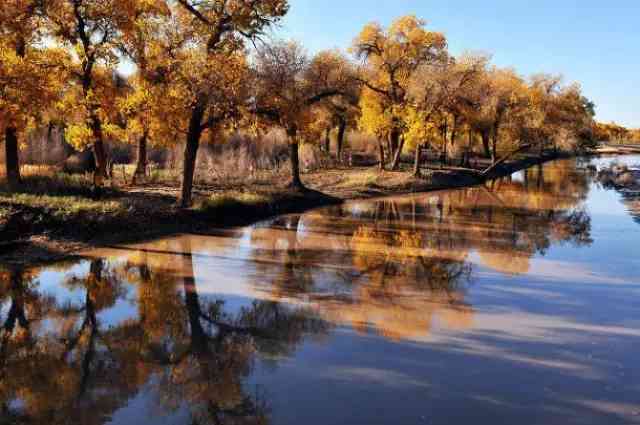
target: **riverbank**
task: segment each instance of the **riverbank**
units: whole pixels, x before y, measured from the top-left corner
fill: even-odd
[[[599,147],[595,149],[594,153],[597,155],[621,155],[640,154],[640,145],[624,144],[606,144],[602,143]]]
[[[304,191],[293,190],[274,180],[235,187],[198,187],[197,201],[192,209],[180,209],[176,207],[178,188],[162,186],[126,187],[108,190],[100,200],[93,199],[88,189],[76,181],[63,181],[64,187],[48,187],[53,183],[35,179],[26,179],[25,189],[17,194],[0,191],[0,262],[19,265],[50,263],[76,255],[85,249],[115,244],[131,243],[179,233],[206,233],[219,228],[248,225],[280,214],[297,213],[322,206],[337,205],[345,201],[473,186],[489,180],[506,176],[523,169],[563,157],[563,155],[549,153],[542,156],[526,156],[504,163],[485,174],[480,171],[486,164],[476,163],[474,168],[446,167],[433,166],[423,170],[421,177],[414,177],[408,168],[398,171],[380,171],[375,167],[356,167],[326,170],[305,174],[303,180],[308,189]]]

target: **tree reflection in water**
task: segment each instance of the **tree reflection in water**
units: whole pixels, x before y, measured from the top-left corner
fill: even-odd
[[[99,259],[91,260],[86,274],[70,276],[64,286],[75,295],[82,293],[81,302],[74,301],[79,297],[48,296],[38,290],[38,283],[32,278],[39,273],[13,269],[2,272],[3,323],[0,371],[0,405],[2,409],[1,423],[63,423],[104,424],[134,396],[151,391],[166,414],[188,408],[191,424],[259,424],[268,422],[268,405],[259,394],[249,391],[245,382],[258,352],[272,357],[289,355],[307,334],[327,333],[327,324],[305,309],[282,305],[273,301],[256,301],[234,313],[225,310],[225,301],[200,297],[194,273],[191,246],[183,239],[180,254],[157,261],[150,260],[153,255],[137,255],[124,263]],[[114,324],[103,321],[102,314],[119,303],[130,299],[136,297],[137,315]],[[167,261],[180,262],[179,273],[149,266]]]
[[[8,267],[0,273],[0,395],[1,423],[105,424],[135,397],[151,397],[164,414],[187,412],[192,424],[261,424],[269,421],[268,401],[246,383],[258,354],[274,362],[293,353],[307,336],[325,336],[333,325],[346,325],[362,333],[372,332],[392,340],[423,339],[436,326],[461,330],[473,326],[474,308],[465,300],[476,264],[513,276],[529,271],[531,257],[545,253],[553,244],[590,244],[590,219],[582,207],[589,185],[588,177],[566,162],[524,172],[519,176],[474,188],[359,203],[278,218],[273,222],[246,230],[246,237],[224,235],[217,237],[187,236],[150,243],[144,247],[120,247],[112,258],[102,254],[74,269],[84,272],[68,272],[62,286],[49,295],[38,282],[40,271]],[[251,302],[238,309],[201,291],[207,273],[197,276],[194,270],[194,255],[223,248],[235,255],[241,270],[230,284],[249,286]],[[134,312],[115,321],[108,315],[124,305],[133,305]],[[71,264],[57,266],[64,272]]]
[[[323,317],[332,322],[350,325],[360,332],[373,331],[392,339],[420,338],[428,334],[436,317],[446,327],[458,329],[473,326],[473,308],[464,301],[466,289],[471,281],[474,256],[484,266],[502,273],[516,275],[529,272],[531,258],[536,254],[544,254],[552,244],[567,243],[578,246],[590,244],[590,218],[582,207],[589,187],[589,177],[569,161],[524,171],[520,179],[504,179],[479,187],[422,195],[349,204],[306,214],[281,217],[268,225],[255,227],[251,232],[252,259],[255,263],[254,284],[270,297],[309,304]]]

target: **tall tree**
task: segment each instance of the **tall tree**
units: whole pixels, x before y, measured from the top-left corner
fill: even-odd
[[[360,78],[364,86],[361,103],[362,107],[361,127],[366,131],[379,137],[384,135],[388,138],[390,155],[394,156],[390,167],[397,170],[404,143],[404,136],[407,130],[405,115],[410,104],[408,93],[409,84],[417,70],[428,64],[437,64],[447,60],[447,44],[445,36],[440,33],[429,31],[425,28],[426,22],[414,16],[406,16],[395,20],[387,30],[376,24],[368,24],[354,41],[352,49],[358,59],[362,60],[364,64]]]
[[[244,41],[257,39],[268,28],[279,21],[288,12],[288,0],[231,0],[222,2],[215,0],[177,0],[175,12],[179,30],[189,41],[189,45],[183,48],[189,50],[194,67],[176,66],[178,77],[188,81],[194,81],[194,72],[204,78],[204,83],[189,84],[190,101],[185,103],[190,114],[185,146],[181,206],[186,207],[191,204],[193,182],[198,148],[203,131],[228,119],[230,103],[237,98],[238,88],[227,84],[229,75],[238,76],[238,72],[244,61],[242,57]],[[202,72],[204,67],[210,73]],[[234,96],[227,96],[231,90]]]
[[[43,38],[42,0],[6,0],[0,11],[0,126],[5,142],[6,173],[9,186],[15,188],[20,182],[19,142],[26,136],[27,127],[50,108],[59,93],[61,83],[64,78],[59,69],[53,69],[57,61],[64,61],[64,56],[56,49],[39,46]]]
[[[332,128],[336,128],[336,157],[340,162],[343,158],[343,150],[347,128],[356,125],[360,113],[358,105],[361,88],[354,65],[338,51],[330,50],[331,51],[320,52],[314,59],[311,66],[316,68],[315,73],[325,78],[324,86],[329,87],[334,86],[340,89],[342,95],[325,98],[318,105],[321,110],[321,115],[324,119],[325,131],[325,151],[330,152],[330,133]]]
[[[69,98],[66,103],[71,122],[68,128],[67,138],[76,148],[92,147],[96,165],[94,182],[97,187],[101,186],[108,173],[107,166],[108,159],[105,145],[109,130],[114,123],[112,113],[114,108],[112,79],[118,63],[118,57],[115,50],[123,34],[130,26],[136,1],[120,0],[50,0],[47,4],[46,12],[51,34],[58,43],[70,49],[76,57],[75,61],[70,62],[69,73],[77,86],[68,92]]]
[[[291,187],[298,189],[304,189],[300,176],[299,153],[300,138],[316,120],[313,109],[322,101],[334,97],[349,98],[347,86],[353,82],[345,62],[337,61],[326,53],[320,53],[311,60],[300,45],[294,42],[277,42],[272,44],[264,44],[258,49],[255,60],[256,90],[254,101],[255,112],[270,122],[284,129],[289,142],[292,180]]]
[[[125,57],[134,63],[137,69],[135,74],[129,79],[132,89],[129,95],[119,101],[118,108],[126,120],[127,138],[134,141],[137,145],[137,163],[132,181],[134,185],[138,179],[146,177],[147,173],[147,153],[154,126],[153,103],[165,92],[166,86],[163,82],[160,74],[164,60],[163,55],[167,53],[163,48],[163,38],[162,29],[170,16],[170,9],[166,3],[160,1],[156,2],[139,2],[134,5],[133,20],[129,30],[124,33],[118,48]]]

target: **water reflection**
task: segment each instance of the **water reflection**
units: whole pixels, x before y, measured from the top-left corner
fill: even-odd
[[[563,243],[578,246],[590,245],[590,217],[582,207],[590,184],[588,177],[571,163],[525,171],[514,179],[493,182],[487,186],[372,202],[353,203],[300,216],[288,216],[250,230],[249,257],[255,268],[252,285],[261,289],[261,297],[309,303],[322,317],[331,322],[350,325],[361,333],[372,331],[395,340],[418,338],[428,334],[435,317],[446,327],[462,329],[473,326],[473,307],[465,302],[465,293],[472,280],[474,263],[511,275],[527,273],[532,255],[544,254],[551,245]]]
[[[640,224],[640,164],[637,157],[627,157],[625,161],[616,160],[608,163],[604,160],[599,161],[600,168],[598,174],[598,180],[603,187],[610,190],[615,190],[619,193],[627,211],[636,222]]]
[[[131,246],[120,246],[89,253],[90,261],[56,266],[56,285],[46,287],[39,282],[42,270],[5,269],[0,276],[2,334],[0,350],[0,408],[3,421],[11,423],[108,423],[139,397],[152,400],[156,415],[183,418],[179,423],[258,424],[270,422],[269,397],[248,383],[257,359],[275,365],[294,354],[307,339],[324,340],[339,326],[354,330],[361,335],[375,334],[391,341],[423,341],[435,328],[462,331],[474,328],[476,309],[467,297],[479,268],[515,277],[529,272],[532,256],[545,254],[552,245],[588,246],[591,242],[591,220],[584,207],[591,178],[572,162],[566,161],[522,172],[510,178],[474,188],[348,204],[299,215],[284,216],[259,226],[207,235],[188,235]]]
[[[172,273],[157,267],[150,267],[147,255],[139,255],[137,261],[111,262],[100,258],[91,260],[86,273],[68,276],[63,283],[68,294],[47,295],[39,290],[34,277],[38,273],[14,269],[3,272],[2,284],[4,318],[0,356],[0,403],[3,421],[11,423],[105,423],[132,398],[142,392],[151,392],[165,415],[187,409],[190,423],[266,423],[268,406],[258,393],[251,393],[242,383],[250,372],[256,354],[285,355],[309,333],[327,333],[328,326],[309,311],[269,301],[256,301],[234,313],[226,311],[224,301],[199,296],[188,238],[183,238],[179,247],[182,254],[172,259],[180,261],[180,273]],[[102,314],[124,300],[133,301],[137,312],[130,318],[109,324]]]

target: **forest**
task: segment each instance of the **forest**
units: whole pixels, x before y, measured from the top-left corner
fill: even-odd
[[[286,0],[7,0],[0,13],[0,128],[5,147],[0,159],[4,164],[0,186],[0,216],[15,233],[38,232],[32,223],[85,221],[92,213],[99,228],[105,221],[120,222],[134,210],[140,217],[159,216],[158,221],[174,220],[185,211],[214,210],[219,218],[227,207],[261,205],[272,213],[288,209],[274,205],[296,202],[318,192],[340,198],[458,186],[479,181],[511,163],[521,168],[532,162],[589,151],[600,138],[609,140],[614,131],[595,121],[595,106],[576,83],[566,84],[560,75],[537,74],[526,78],[513,69],[494,66],[488,53],[469,52],[453,55],[444,34],[432,30],[425,20],[412,15],[400,17],[386,26],[374,22],[364,26],[349,47],[310,53],[299,42],[279,39],[276,31],[291,6]]]

